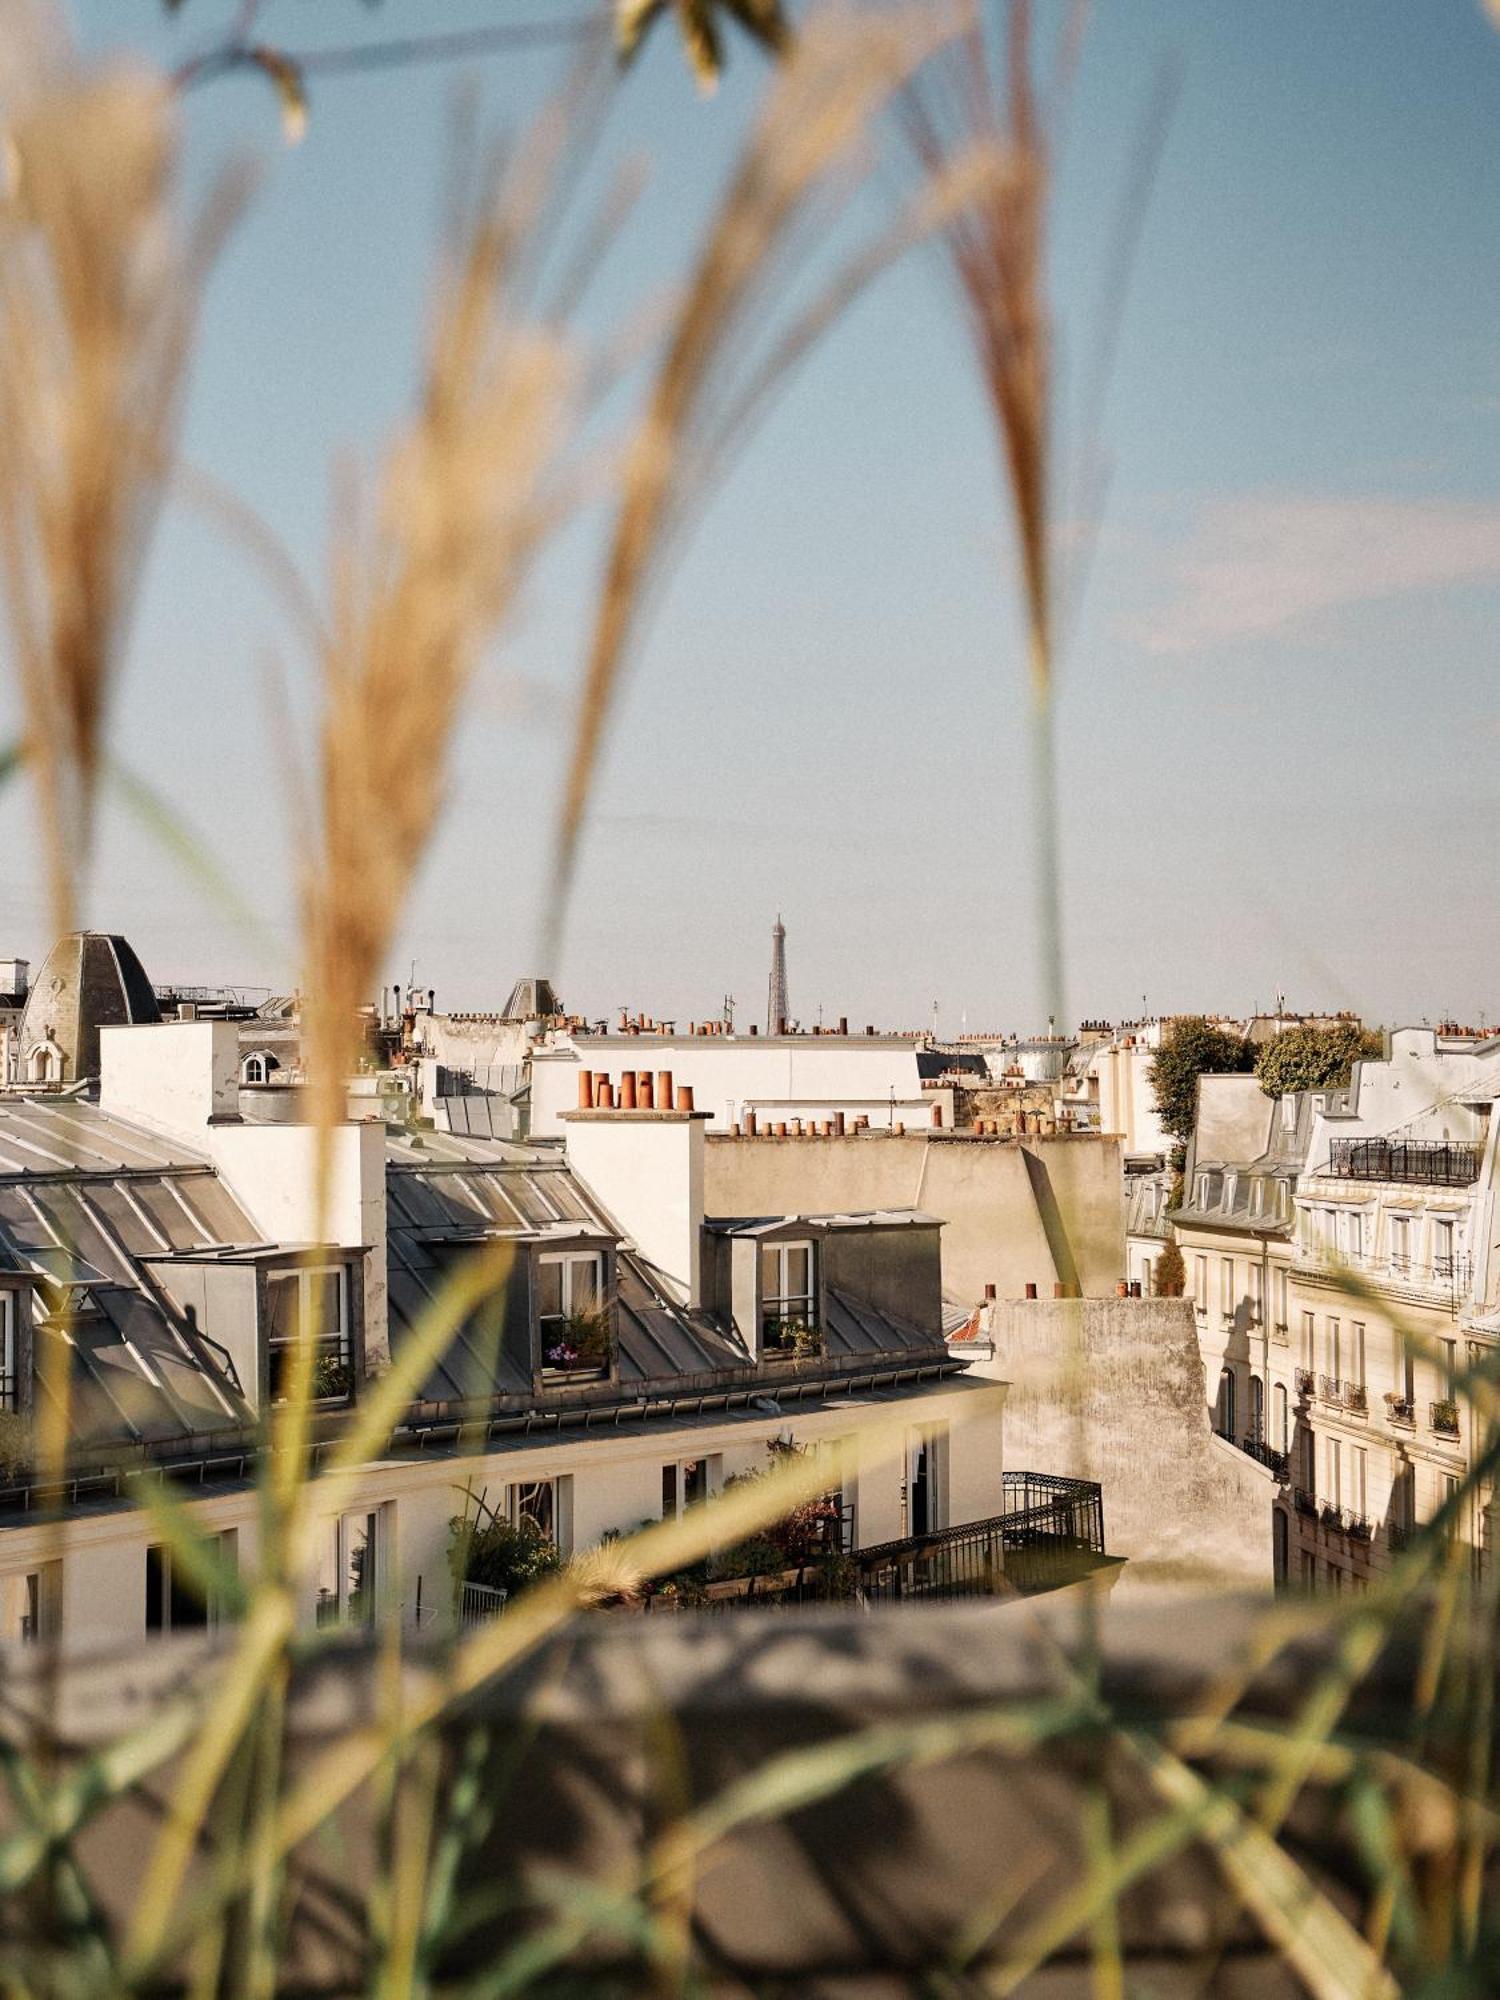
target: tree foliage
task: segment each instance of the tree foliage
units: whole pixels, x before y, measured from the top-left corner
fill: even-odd
[[[1187,1017],[1172,1023],[1166,1030],[1149,1073],[1161,1126],[1176,1139],[1185,1143],[1193,1131],[1197,1113],[1197,1081],[1202,1074],[1246,1073],[1253,1067],[1255,1050],[1244,1038],[1201,1017]]]
[[[1353,1021],[1341,1021],[1328,1028],[1305,1026],[1292,1029],[1263,1045],[1255,1064],[1255,1073],[1263,1091],[1271,1098],[1299,1090],[1348,1086],[1355,1060],[1378,1058],[1383,1052],[1383,1037]]]
[[[1186,1276],[1184,1260],[1178,1244],[1170,1240],[1156,1261],[1153,1274],[1153,1294],[1159,1298],[1179,1298],[1184,1295]]]

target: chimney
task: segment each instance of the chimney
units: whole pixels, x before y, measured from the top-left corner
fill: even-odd
[[[661,1070],[656,1073],[655,1098],[657,1109],[670,1110],[674,1108],[673,1072],[669,1070]]]
[[[839,1137],[845,1136],[846,1129],[845,1112],[839,1111],[834,1114],[833,1124],[834,1136]]]
[[[848,1024],[847,1017],[840,1016],[838,1022],[838,1026],[837,1031],[840,1036],[847,1036],[848,1032]]]
[[[702,1305],[701,1242],[704,1213],[704,1134],[709,1115],[685,1111],[664,1116],[659,1106],[652,1119],[603,1118],[586,1111],[562,1113],[568,1164],[598,1199],[677,1301],[692,1308]]]
[[[676,1091],[675,1108],[678,1113],[692,1114],[694,1110],[694,1094],[692,1085],[678,1086]]]
[[[758,1133],[757,1113],[752,1109],[747,1108],[743,1115],[743,1123],[746,1136],[754,1138]]]
[[[1026,1282],[1024,1290],[1026,1300],[1036,1300],[1038,1296],[1038,1288],[1036,1282]]]
[[[648,1110],[654,1108],[653,1085],[651,1071],[642,1071],[637,1074],[636,1085],[637,1108]]]
[[[984,1287],[984,1302],[991,1303],[995,1301],[997,1293],[997,1288],[995,1283],[986,1283]]]
[[[595,1100],[595,1108],[599,1110],[612,1110],[614,1106],[614,1098],[612,1086],[607,1076],[599,1084],[596,1089]]]
[[[592,1109],[594,1104],[594,1080],[592,1072],[580,1068],[578,1079],[578,1109]]]
[[[943,1109],[941,1103],[935,1103],[932,1107],[932,1128],[938,1130],[943,1129]]]
[[[239,1122],[239,1057],[237,1025],[226,1020],[199,1020],[100,1028],[100,1109],[152,1130],[171,1134],[202,1150],[208,1150],[208,1127]]]
[[[636,1106],[636,1072],[627,1068],[622,1075],[620,1089],[619,1106],[621,1110],[634,1110]]]

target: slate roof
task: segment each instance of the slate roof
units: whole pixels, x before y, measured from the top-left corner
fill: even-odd
[[[267,1245],[210,1163],[186,1148],[111,1117],[90,1101],[50,1097],[0,1097],[0,1269],[23,1274],[35,1284],[38,1338],[68,1338],[75,1358],[70,1431],[78,1441],[128,1440],[157,1447],[215,1430],[244,1428],[252,1421],[218,1356],[210,1327],[201,1332],[178,1312],[154,1267],[176,1255],[286,1252],[288,1245]],[[388,1134],[386,1165],[389,1327],[396,1351],[437,1294],[444,1271],[466,1247],[497,1239],[619,1242],[622,1232],[553,1145],[513,1143],[425,1131]],[[762,1374],[735,1333],[710,1315],[678,1306],[648,1261],[623,1246],[617,1253],[618,1383],[590,1385],[617,1403],[632,1390],[758,1380]],[[911,1327],[836,1289],[827,1289],[822,1361],[798,1364],[803,1377],[826,1370],[831,1386],[850,1365],[877,1357],[944,1355],[940,1330]],[[482,1356],[477,1334],[465,1330],[424,1387],[426,1401],[464,1401]],[[495,1379],[491,1343],[482,1344],[489,1392],[531,1399],[533,1382],[514,1359],[504,1359]],[[910,1210],[818,1219],[841,1228],[926,1218]],[[547,1386],[543,1402],[576,1392]]]
[[[0,1268],[30,1275],[38,1284],[37,1315],[41,1337],[67,1338],[75,1355],[68,1428],[75,1439],[122,1438],[156,1443],[245,1422],[249,1416],[206,1340],[183,1321],[148,1267],[151,1257],[255,1238],[256,1230],[207,1163],[103,1114],[93,1104],[50,1098],[0,1100]]]

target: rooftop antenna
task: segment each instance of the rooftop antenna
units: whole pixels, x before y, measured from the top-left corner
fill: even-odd
[[[722,1017],[727,1031],[733,1033],[734,1023],[734,1017],[735,997],[731,994],[727,994],[723,997],[722,1012]]]
[[[767,1035],[785,1034],[790,1014],[785,953],[785,928],[779,912],[772,933],[772,958],[768,992]]]
[[[938,1039],[939,1027],[939,1000],[934,998],[932,1004],[932,1038],[935,1043]]]

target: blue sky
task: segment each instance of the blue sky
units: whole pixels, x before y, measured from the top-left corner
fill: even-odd
[[[1077,409],[1132,145],[1161,63],[1175,63],[1181,83],[1139,255],[1104,422],[1110,505],[1063,668],[1058,740],[1070,1014],[1255,1005],[1354,1005],[1383,1020],[1499,1012],[1494,837],[1500,722],[1494,639],[1500,596],[1500,42],[1476,0],[1140,0],[1095,9],[1059,181],[1053,266],[1065,408]],[[599,550],[597,522],[570,534],[476,688],[445,817],[392,954],[453,1006],[496,1005],[519,971],[552,970],[571,1006],[700,1016],[733,992],[744,1016],[763,1011],[772,918],[785,915],[794,1012],[902,1025],[1033,1027],[1041,1004],[1033,934],[1020,631],[991,429],[940,266],[917,254],[866,297],[795,380],[703,520],[639,653],[599,786],[561,965],[534,965],[548,836]],[[185,448],[260,510],[317,577],[339,455],[371,458],[409,395],[456,74],[441,68],[321,82],[302,147],[282,149],[269,91],[249,78],[202,89],[187,112],[194,173],[238,147],[262,159],[259,196],[213,283]],[[286,810],[266,692],[273,659],[304,706],[310,671],[240,558],[188,515],[170,514],[155,549],[116,722],[120,755],[158,781],[236,873],[271,937],[241,935],[142,833],[110,812],[88,917],[129,933],[155,976],[281,985],[295,975]],[[678,275],[766,76],[742,42],[717,100],[698,98],[665,31],[620,92],[600,169],[644,149],[653,163],[647,196],[613,252],[591,327],[599,338]],[[290,49],[560,11],[563,0],[267,0],[261,34]],[[70,0],[81,38],[172,59],[231,11],[219,0],[191,0],[171,24],[153,0]],[[0,947],[39,957],[47,941],[23,798],[0,796]],[[545,58],[507,56],[472,68],[489,115],[503,123],[538,101],[554,72]]]

